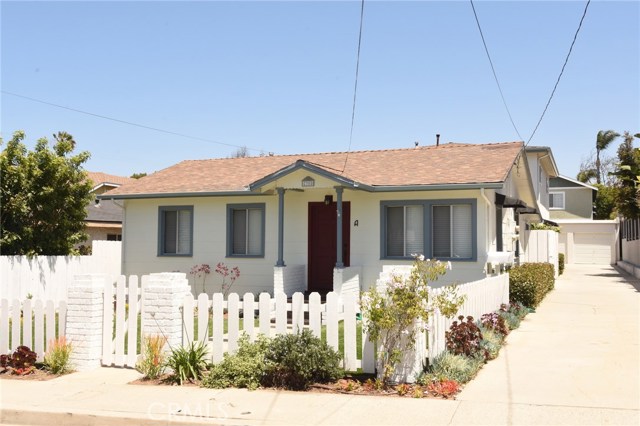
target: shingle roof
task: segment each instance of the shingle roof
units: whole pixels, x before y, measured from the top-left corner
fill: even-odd
[[[123,218],[123,209],[110,200],[101,200],[99,204],[91,203],[86,207],[86,221],[99,222],[114,222],[121,223]]]
[[[131,178],[113,175],[101,172],[92,172],[88,171],[87,173],[89,180],[91,180],[95,186],[106,183],[107,184],[111,184],[120,185],[131,182],[136,180]]]
[[[235,191],[244,191],[251,184],[301,160],[335,175],[370,186],[396,186],[499,183],[505,180],[523,145],[522,141],[486,144],[465,144],[453,143],[413,148],[371,151],[357,151],[349,153],[346,169],[342,172],[347,154],[343,152],[273,156],[195,160],[187,160],[143,178],[126,184],[109,192],[109,195],[180,194]]]

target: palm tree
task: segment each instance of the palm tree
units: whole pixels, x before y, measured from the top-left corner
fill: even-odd
[[[612,130],[602,131],[602,130],[597,133],[596,148],[596,180],[598,184],[601,184],[602,179],[601,178],[601,171],[600,152],[606,149],[620,134]]]

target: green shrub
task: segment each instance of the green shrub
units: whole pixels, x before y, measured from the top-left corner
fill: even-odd
[[[212,388],[225,388],[229,387],[246,388],[253,390],[259,387],[266,374],[265,355],[268,349],[270,341],[264,336],[260,335],[255,342],[250,342],[247,335],[243,333],[238,342],[238,351],[234,354],[225,353],[223,359],[220,363],[213,365],[203,380],[202,386]]]
[[[509,312],[517,316],[521,321],[532,310],[528,308],[519,302],[512,301],[508,304],[502,304],[500,310],[500,311]]]
[[[47,370],[54,374],[63,374],[71,371],[70,358],[73,348],[71,343],[67,341],[65,337],[62,336],[58,338],[51,340],[49,344],[49,348],[44,356],[44,365]]]
[[[207,347],[202,341],[195,341],[185,347],[173,348],[166,364],[173,372],[169,379],[181,385],[187,380],[191,382],[195,380],[201,380],[208,366],[207,357]]]
[[[480,328],[483,338],[480,342],[480,346],[486,355],[488,360],[495,359],[498,355],[499,351],[502,346],[504,339],[504,335],[494,329],[489,327],[481,326]]]
[[[472,379],[477,373],[484,363],[484,358],[480,357],[469,357],[462,355],[456,355],[446,351],[436,357],[433,364],[430,368],[430,373],[439,380],[454,380],[460,383],[466,383]]]
[[[307,388],[312,382],[327,382],[336,380],[343,376],[343,371],[340,366],[342,356],[324,341],[316,337],[308,330],[304,330],[302,333],[277,335],[270,343],[265,357],[266,373],[264,380],[264,385],[296,390],[302,390]]]
[[[499,314],[504,320],[510,330],[513,330],[519,327],[521,321],[519,317],[515,314],[511,312],[507,311],[501,311]]]
[[[509,292],[510,300],[521,303],[529,307],[537,307],[547,293],[553,289],[554,283],[554,268],[552,264],[548,263],[525,263],[510,269]]]
[[[559,269],[558,271],[559,275],[562,275],[564,271],[565,265],[565,257],[564,253],[559,253],[558,263],[559,265]]]

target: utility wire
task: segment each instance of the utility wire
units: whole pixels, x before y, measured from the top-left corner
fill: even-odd
[[[545,107],[538,122],[535,127],[528,141],[526,142],[525,147],[530,143],[543,119],[557,88],[564,71],[567,64],[578,35],[582,26],[584,20],[591,0],[588,0],[586,4],[581,18],[577,29],[561,70],[556,82]]]
[[[361,47],[362,33],[363,26],[364,6],[365,0],[361,1],[360,21],[357,54],[355,77],[353,100],[351,121],[349,141],[349,146],[346,155],[344,164],[341,173],[343,173],[346,168],[347,163],[352,144],[353,131],[354,127],[355,114],[357,94],[358,79],[359,73],[359,67]]]
[[[167,134],[200,141],[221,145],[237,148],[245,148],[249,150],[260,152],[264,152],[265,150],[221,142],[214,140],[199,137],[171,131],[132,122],[111,117],[69,107],[38,99],[23,95],[7,91],[1,89],[1,93],[8,95],[51,106],[79,113],[95,117],[120,123],[145,129]]]
[[[523,140],[510,112],[509,108],[506,101],[493,63],[486,43],[476,10],[474,5],[473,0],[470,0],[470,2],[481,38],[484,46],[485,51],[491,67],[495,81],[499,90],[499,92],[510,121],[515,131],[519,138],[519,140]]]

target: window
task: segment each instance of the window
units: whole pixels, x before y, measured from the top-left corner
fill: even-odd
[[[461,204],[459,205],[437,205],[433,206],[432,218],[433,236],[433,245],[432,252],[434,258],[455,258],[468,259],[472,257],[472,217],[470,204]]]
[[[227,257],[235,256],[264,257],[265,213],[265,205],[263,204],[236,204],[227,206]]]
[[[424,253],[424,233],[423,226],[424,222],[423,205],[409,205],[407,206],[391,206],[387,208],[386,225],[387,232],[386,255],[389,257],[409,257],[413,254],[420,254]]]
[[[428,258],[454,259],[461,260],[476,260],[476,200],[472,199],[464,200],[439,200],[385,201],[381,202],[381,258],[392,258],[411,259],[411,254],[423,254]]]
[[[122,235],[120,234],[107,234],[107,241],[122,241]]]
[[[563,192],[553,192],[549,193],[549,208],[553,210],[564,210],[565,206],[565,193]]]
[[[165,207],[159,207],[159,231],[158,256],[191,256],[193,243],[193,206],[173,206]]]

